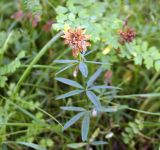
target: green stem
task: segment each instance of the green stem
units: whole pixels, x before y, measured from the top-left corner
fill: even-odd
[[[1,64],[3,60],[3,56],[5,52],[8,48],[9,43],[11,38],[12,38],[13,32],[14,31],[11,31],[8,36],[0,52],[0,64]]]
[[[136,112],[144,114],[152,115],[156,116],[160,116],[160,113],[158,112],[153,112],[145,111],[138,109],[133,108],[131,107],[127,107],[126,109]],[[121,105],[113,102],[108,101],[108,103],[112,104],[116,106],[120,106]],[[104,101],[105,99],[106,98],[102,98],[100,99]]]
[[[150,81],[145,90],[148,90],[153,84],[157,78],[160,74],[160,72],[157,72]]]
[[[32,68],[38,68],[51,69],[58,69],[60,68],[55,66],[53,67],[54,66],[42,65],[33,65]],[[23,65],[19,66],[22,68],[26,68],[30,65]]]
[[[134,98],[138,97],[143,98],[149,98],[156,97],[160,97],[160,93],[147,93],[145,94],[138,94],[124,95],[117,95],[113,97],[116,98]]]
[[[15,90],[12,96],[16,95],[18,93],[21,86],[23,82],[27,77],[31,71],[31,70],[33,66],[34,65],[39,61],[42,56],[46,53],[49,48],[56,40],[60,38],[63,33],[62,31],[60,32],[53,37],[40,51],[37,55],[32,61],[26,69],[19,80],[15,88]]]

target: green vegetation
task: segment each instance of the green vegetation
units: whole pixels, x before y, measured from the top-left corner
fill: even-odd
[[[0,3],[0,148],[3,150],[68,150],[72,149],[85,150],[103,150],[107,149],[112,150],[160,150],[160,91],[160,42],[159,38],[160,32],[160,0],[141,0],[137,1],[117,0],[118,1],[108,0],[33,0],[1,0]]]

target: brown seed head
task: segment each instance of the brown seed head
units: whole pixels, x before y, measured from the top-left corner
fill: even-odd
[[[119,33],[120,37],[121,35],[120,43],[123,44],[126,42],[129,42],[127,43],[132,42],[136,35],[136,33],[134,29],[127,27],[123,30],[120,30]]]
[[[87,41],[90,39],[90,35],[85,34],[85,30],[84,30],[80,28],[74,29],[70,28],[66,31],[65,31],[63,36],[62,36],[65,40],[65,42],[64,43],[69,45],[72,49],[72,53],[74,57],[77,57],[80,51],[81,52],[86,51],[88,46],[91,46],[90,42]]]

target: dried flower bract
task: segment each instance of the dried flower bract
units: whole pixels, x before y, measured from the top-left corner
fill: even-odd
[[[87,41],[90,39],[90,35],[85,34],[85,30],[84,30],[80,28],[74,29],[70,28],[66,31],[64,31],[64,35],[62,36],[65,40],[65,44],[68,44],[72,49],[72,53],[74,57],[77,57],[79,53],[79,52],[83,52],[86,51],[88,46],[91,46],[90,42]]]
[[[120,43],[123,44],[126,42],[128,42],[128,43],[133,41],[134,37],[135,39],[136,34],[135,30],[129,27],[125,27],[125,29],[119,31],[119,35],[121,36]]]

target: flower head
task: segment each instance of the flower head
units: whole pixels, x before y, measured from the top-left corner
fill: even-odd
[[[24,15],[24,14],[22,10],[20,10],[16,12],[11,16],[11,18],[16,20],[17,21],[21,21],[23,19]]]
[[[65,44],[68,44],[72,49],[72,53],[74,57],[77,57],[80,51],[81,52],[86,51],[88,46],[91,46],[90,42],[87,41],[90,39],[90,35],[85,34],[85,30],[84,30],[80,28],[75,29],[69,28],[68,30],[64,31],[64,35],[62,36],[65,40]]]
[[[134,29],[129,27],[125,27],[125,29],[124,30],[120,30],[119,33],[120,37],[121,35],[120,43],[123,44],[126,42],[129,42],[127,43],[132,42],[136,35],[136,33]]]

